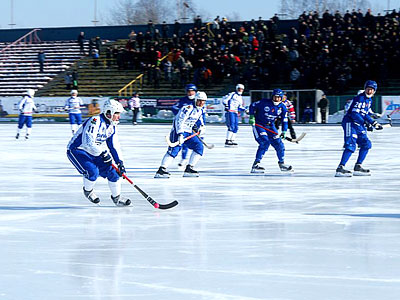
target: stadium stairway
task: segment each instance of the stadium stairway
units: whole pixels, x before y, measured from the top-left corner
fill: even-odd
[[[104,49],[100,55],[97,66],[94,65],[94,60],[89,57],[84,57],[74,63],[70,67],[57,74],[48,84],[39,89],[37,96],[67,96],[69,92],[66,87],[64,77],[67,72],[77,71],[78,76],[78,88],[80,96],[91,96],[95,97],[104,96],[118,96],[118,91],[129,83],[142,73],[137,70],[119,70],[115,59],[105,59],[105,49],[108,47],[124,47],[128,40],[118,40],[103,45],[102,49]],[[131,91],[139,91],[142,97],[148,98],[155,97],[181,97],[184,93],[183,88],[172,88],[170,83],[161,80],[159,89],[147,83],[146,76],[144,76],[143,85],[134,87]],[[230,84],[231,80],[229,78],[218,84],[211,82],[208,87],[200,86],[199,88],[204,91],[210,96],[214,97],[223,95],[230,90],[234,88],[233,84]]]
[[[79,46],[76,41],[54,41],[50,42],[19,43],[6,50],[0,58],[0,96],[17,96],[21,95],[28,89],[38,90],[44,86],[56,76],[69,68],[76,61],[82,58],[79,52]],[[40,73],[38,58],[38,54],[41,50],[45,53],[44,72]],[[0,45],[0,51],[9,45],[4,43]]]

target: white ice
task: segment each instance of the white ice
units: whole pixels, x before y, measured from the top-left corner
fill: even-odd
[[[360,300],[373,299],[400,300],[400,157],[400,126],[369,134],[374,145],[363,166],[372,169],[372,177],[335,178],[334,174],[342,152],[343,136],[341,126],[296,126],[297,133],[306,132],[307,136],[298,144],[286,143],[286,162],[293,165],[295,172],[290,175],[279,172],[275,151],[271,147],[261,164],[267,169],[264,176],[249,173],[257,147],[249,126],[241,126],[238,135],[239,148],[224,148],[225,126],[208,126],[206,141],[216,145],[215,149],[207,150],[197,167],[201,174],[199,178],[183,178],[175,159],[171,179],[153,179],[154,175],[166,150],[164,137],[170,130],[170,125],[120,125],[120,138],[129,177],[158,202],[163,203],[178,200],[180,205],[170,210],[155,210],[128,182],[123,182],[123,193],[133,199],[133,206],[128,208],[115,207],[111,202],[107,182],[100,178],[95,188],[101,199],[101,207],[95,206],[83,197],[81,177],[65,156],[70,133],[69,124],[34,124],[30,140],[15,140],[16,124],[0,124],[0,267],[0,299],[158,299],[251,299]],[[352,169],[356,158],[354,154],[347,167]]]

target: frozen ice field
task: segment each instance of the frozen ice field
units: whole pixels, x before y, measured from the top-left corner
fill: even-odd
[[[31,140],[15,140],[16,124],[0,124],[0,244],[0,299],[158,299],[246,299],[365,300],[400,300],[400,126],[369,134],[374,146],[363,165],[373,171],[372,177],[335,178],[334,173],[341,155],[343,140],[341,126],[297,126],[296,131],[308,133],[300,144],[286,143],[286,162],[293,165],[295,172],[289,175],[279,172],[275,151],[271,148],[263,159],[266,175],[249,174],[257,146],[249,126],[239,127],[238,148],[224,148],[225,126],[208,126],[206,141],[217,145],[213,150],[205,149],[205,155],[198,165],[200,178],[184,178],[174,162],[171,179],[153,179],[154,175],[166,150],[165,136],[170,130],[170,125],[120,125],[120,138],[129,177],[157,201],[163,203],[178,200],[180,205],[170,210],[155,210],[128,182],[123,182],[123,193],[133,198],[133,207],[119,208],[112,205],[106,180],[100,178],[95,188],[102,200],[99,208],[83,198],[81,177],[69,162],[65,154],[70,132],[69,124],[34,124]],[[353,156],[347,167],[352,168],[357,157]]]

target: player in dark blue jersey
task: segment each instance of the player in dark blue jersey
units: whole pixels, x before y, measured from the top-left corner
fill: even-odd
[[[275,148],[278,158],[278,163],[281,171],[292,171],[292,166],[284,164],[285,147],[282,141],[285,137],[288,126],[287,107],[282,103],[283,93],[282,89],[275,89],[272,94],[272,99],[262,99],[259,101],[252,103],[249,109],[250,118],[249,120],[249,124],[253,125],[253,133],[255,138],[259,145],[257,150],[256,157],[251,170],[251,173],[263,173],[265,169],[259,165],[263,156],[271,144]],[[282,118],[282,132],[279,136],[278,130],[275,126],[275,122],[277,118]]]
[[[370,176],[370,170],[362,168],[362,164],[367,155],[369,150],[372,146],[371,142],[368,138],[366,124],[372,125],[375,129],[379,130],[383,129],[382,125],[371,118],[371,110],[372,98],[377,89],[377,83],[371,80],[367,80],[364,86],[364,91],[353,98],[352,102],[342,121],[342,125],[344,132],[344,149],[341,160],[337,169],[336,170],[336,177],[352,177],[352,172],[344,168],[351,156],[355,151],[358,145],[360,148],[358,157],[354,169],[354,175],[363,176]]]

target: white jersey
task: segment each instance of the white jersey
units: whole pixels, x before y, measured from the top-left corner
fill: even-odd
[[[21,114],[31,116],[33,112],[33,110],[37,110],[33,98],[27,95],[23,97],[23,98],[19,103],[19,109],[21,113]]]
[[[193,105],[186,105],[181,108],[177,114],[174,119],[173,125],[173,129],[177,134],[181,134],[185,132],[190,133],[192,133],[192,129],[194,125],[195,125],[197,121],[200,121],[200,125],[204,125],[204,121],[205,109],[204,107],[199,108]]]
[[[71,113],[80,114],[81,112],[81,110],[80,109],[83,104],[83,102],[81,98],[80,97],[76,97],[72,96],[66,100],[65,106],[65,110],[68,110],[70,114]]]
[[[111,123],[102,115],[94,116],[85,121],[72,138],[68,145],[68,150],[77,149],[81,149],[94,156],[98,156],[108,148],[113,156],[115,162],[123,161],[120,148],[117,132],[117,127]]]
[[[242,95],[240,95],[236,92],[232,92],[227,95],[223,97],[223,103],[227,111],[231,112],[235,112],[238,113],[238,111],[246,110],[245,109],[243,106],[243,100]]]
[[[140,108],[140,98],[138,97],[132,97],[128,102],[130,109],[133,110],[135,108]]]

